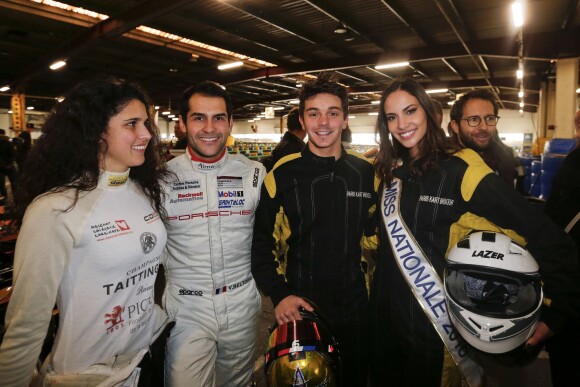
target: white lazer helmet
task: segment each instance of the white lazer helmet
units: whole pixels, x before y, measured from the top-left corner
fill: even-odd
[[[537,262],[528,251],[504,234],[492,232],[476,232],[459,242],[451,250],[447,258],[448,263],[444,273],[444,285],[448,310],[451,321],[464,339],[475,348],[487,353],[498,354],[513,350],[520,346],[532,335],[538,322],[543,296]]]

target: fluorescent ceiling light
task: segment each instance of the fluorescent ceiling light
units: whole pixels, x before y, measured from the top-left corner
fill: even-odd
[[[177,121],[180,120],[176,117],[173,117],[172,120],[173,121]]]
[[[49,67],[52,70],[56,70],[61,68],[65,66],[66,66],[66,62],[64,60],[60,60],[51,64]]]
[[[521,98],[525,97],[524,96],[524,92],[522,91],[521,91],[518,93],[518,97]]]
[[[523,7],[521,2],[520,1],[516,1],[511,6],[512,10],[513,22],[515,27],[519,27],[523,26],[524,22],[523,13]]]
[[[378,112],[371,112],[367,114],[370,116],[378,116]]]
[[[426,93],[430,94],[439,93],[447,93],[448,91],[449,90],[445,88],[443,89],[434,89],[426,90]]]
[[[386,69],[400,67],[404,67],[409,65],[409,62],[398,62],[400,63],[395,63],[379,65],[375,66],[375,69],[379,70],[382,69]]]
[[[254,122],[254,120],[252,119],[249,120],[246,121],[250,123]]]
[[[455,102],[456,101],[450,101],[446,103],[450,106],[453,106]]]
[[[371,101],[371,104],[376,105],[380,104],[380,100],[375,100]]]
[[[159,110],[160,106],[155,106],[155,110]]]
[[[168,118],[173,118],[176,116],[174,114],[170,114],[169,116],[168,114]]]
[[[163,42],[167,47],[179,50],[189,47],[196,49],[200,49],[205,52],[217,54],[221,56],[232,57],[249,62],[260,67],[274,67],[275,64],[267,62],[241,54],[203,43],[187,38],[142,25],[135,28],[140,32],[138,37],[133,37],[133,39],[137,39],[141,38],[141,33],[148,35],[145,38],[149,39],[151,36],[158,37],[157,41]],[[89,10],[52,0],[31,0],[32,2],[41,3],[43,7],[57,8],[70,14],[72,18],[76,18],[75,14],[83,15],[86,18],[94,19],[95,23],[108,19],[108,15],[102,14]],[[200,56],[191,52],[191,60],[196,60]]]
[[[34,110],[34,107],[33,106],[29,106],[25,109],[30,110]]]
[[[349,115],[348,118],[350,119],[354,119],[357,117],[354,115]]]
[[[295,100],[291,100],[290,99],[289,104],[293,104],[295,105],[299,104],[299,100],[297,99],[293,99]]]
[[[276,111],[280,110],[284,110],[284,107],[275,107],[272,109]]]
[[[334,33],[339,34],[344,34],[348,32],[347,28],[341,23],[339,23],[339,25],[335,28]]]
[[[524,102],[520,102],[519,106],[522,108],[524,107]]]
[[[517,79],[522,79],[523,77],[523,71],[522,69],[518,69],[516,73]]]
[[[579,87],[576,91],[576,93],[580,93],[580,89]]]
[[[160,114],[164,115],[168,115],[172,112],[168,111],[165,111]]]
[[[519,113],[522,114],[523,114],[523,109],[519,109]]]
[[[233,62],[225,64],[219,65],[218,68],[220,70],[224,70],[239,67],[243,66],[243,62],[241,61],[236,61],[238,62]]]
[[[8,86],[4,86],[0,88],[0,92],[4,92],[10,90],[10,87]]]

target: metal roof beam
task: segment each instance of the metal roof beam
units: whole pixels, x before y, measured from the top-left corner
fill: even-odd
[[[145,23],[149,20],[151,20],[172,12],[192,2],[192,0],[167,0],[161,3],[155,0],[150,0],[113,17],[111,17],[91,27],[56,50],[38,60],[24,71],[17,76],[13,82],[16,89],[22,89],[24,85],[30,78],[43,71],[45,71],[49,64],[58,59],[69,58],[81,51],[89,47],[102,39],[111,39],[122,35]]]
[[[430,37],[411,22],[409,17],[404,11],[399,1],[393,0],[380,0],[381,3],[394,15],[408,28],[416,35],[427,45],[432,45],[437,43]]]
[[[368,66],[372,67],[377,64],[387,62],[432,60],[467,56],[464,46],[460,44],[449,44],[445,45],[431,46],[406,50],[392,51],[388,53],[353,56],[317,61],[260,69],[229,76],[225,74],[221,79],[223,84],[242,82],[250,79],[323,71],[342,70],[351,68]],[[518,47],[512,37],[503,37],[470,42],[471,48],[471,55],[496,56],[502,56],[508,58],[518,58]],[[554,49],[553,33],[538,33],[525,35],[528,42],[526,59],[530,57],[544,60],[556,59],[557,50]],[[559,33],[559,38],[563,45],[568,48],[564,57],[573,57],[580,56],[580,44],[573,45],[580,42],[580,28],[576,28],[568,32]],[[479,60],[477,65],[481,66]]]

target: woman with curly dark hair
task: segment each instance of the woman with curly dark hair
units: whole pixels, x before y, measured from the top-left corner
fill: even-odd
[[[378,257],[370,293],[371,316],[371,377],[374,385],[381,386],[387,382],[399,386],[461,386],[463,377],[470,386],[481,385],[480,366],[472,358],[473,351],[460,341],[448,318],[442,281],[448,251],[473,231],[487,231],[503,233],[527,248],[538,262],[545,285],[543,293],[553,300],[552,305],[562,305],[561,309],[544,307],[541,320],[534,334],[526,341],[530,348],[540,345],[543,339],[561,326],[578,305],[579,281],[572,273],[572,268],[577,267],[572,244],[563,232],[493,173],[477,153],[470,149],[457,149],[446,137],[437,120],[432,101],[419,83],[411,79],[393,80],[382,93],[376,131],[380,138],[380,149],[375,161],[376,170],[384,183],[379,202],[380,225]],[[483,118],[473,115],[470,120]]]
[[[45,384],[60,383],[109,386],[118,385],[139,375],[138,365],[148,351],[150,343],[165,323],[167,317],[154,303],[153,289],[161,254],[166,243],[166,231],[160,216],[162,212],[160,180],[167,174],[158,157],[159,141],[150,111],[148,98],[138,85],[119,79],[100,79],[82,83],[73,88],[51,113],[23,168],[15,196],[14,224],[19,230],[14,263],[14,288],[6,316],[6,331],[0,350],[0,381],[11,386],[28,386],[38,359],[55,303],[59,312],[59,328],[52,351],[43,365],[40,376]]]

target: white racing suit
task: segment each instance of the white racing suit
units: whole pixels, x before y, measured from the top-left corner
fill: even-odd
[[[257,321],[261,308],[261,298],[251,274],[250,256],[254,218],[265,170],[262,165],[243,156],[225,154],[219,161],[210,164],[192,160],[188,152],[168,162],[170,170],[176,174],[175,180],[166,187],[166,200],[168,241],[164,261],[167,279],[164,304],[168,313],[176,322],[168,341],[166,361],[166,386],[248,386],[252,373]]]

